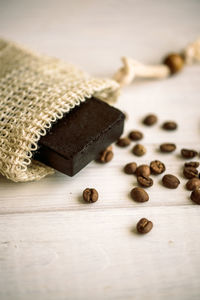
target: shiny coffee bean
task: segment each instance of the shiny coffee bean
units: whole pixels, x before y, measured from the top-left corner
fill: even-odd
[[[137,130],[134,130],[130,132],[129,135],[129,139],[131,139],[133,141],[137,141],[142,139],[143,137],[143,133]]]
[[[193,190],[190,197],[192,201],[196,202],[195,203],[200,205],[200,189],[197,189]]]
[[[164,163],[160,162],[162,161],[156,160],[154,162],[153,160],[150,164],[150,169],[152,174],[157,175],[158,175],[164,172],[166,168],[165,167]]]
[[[83,200],[88,203],[93,203],[97,201],[98,199],[98,193],[96,189],[92,188],[86,188],[83,192]]]
[[[100,154],[99,161],[102,163],[106,163],[110,162],[113,158],[114,154],[112,150],[109,149],[112,149],[111,146],[107,148]]]
[[[150,167],[147,165],[143,164],[143,165],[138,166],[136,170],[136,175],[139,176],[150,176],[151,171],[150,173]]]
[[[147,192],[142,188],[138,187],[136,187],[132,189],[131,192],[131,196],[134,201],[139,202],[145,202],[149,200],[149,196]]]
[[[145,234],[151,231],[153,227],[153,223],[147,219],[146,218],[142,218],[137,224],[137,229],[138,233]]]
[[[139,144],[137,144],[133,147],[132,152],[137,156],[142,156],[146,153],[146,149],[143,145]]]
[[[160,151],[165,153],[169,153],[175,151],[176,147],[176,145],[172,143],[164,143],[160,145]]]
[[[193,158],[198,155],[197,151],[196,151],[192,149],[187,149],[183,148],[185,149],[181,149],[181,154],[183,158],[189,159]]]
[[[193,161],[189,162],[188,162],[184,164],[184,167],[191,167],[198,168],[199,166],[199,162]]]
[[[197,177],[198,177],[198,170],[196,168],[192,167],[185,167],[183,171],[183,174],[185,178],[190,179]]]
[[[200,188],[200,179],[198,178],[193,178],[189,180],[186,184],[186,188],[191,191],[196,189]]]
[[[127,174],[135,174],[137,168],[137,164],[134,162],[126,164],[124,168],[124,172]]]
[[[163,122],[162,128],[166,130],[173,131],[171,130],[176,130],[178,126],[176,122],[172,121],[168,121],[164,123]]]
[[[137,179],[138,182],[141,186],[146,187],[151,187],[153,185],[153,181],[152,178],[145,176],[138,176]]]
[[[148,126],[150,126],[154,125],[157,121],[158,119],[156,115],[154,114],[150,114],[148,115],[144,118],[143,123],[144,124]]]
[[[162,182],[164,186],[171,189],[175,189],[179,186],[180,182],[178,178],[175,176],[170,174],[166,174],[162,179]]]
[[[122,138],[118,139],[118,141],[116,142],[116,146],[117,145],[120,147],[126,147],[130,145],[130,139],[128,138]]]

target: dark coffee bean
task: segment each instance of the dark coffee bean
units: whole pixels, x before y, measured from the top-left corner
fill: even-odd
[[[160,151],[162,152],[169,153],[175,151],[176,147],[176,145],[172,143],[164,143],[160,145]]]
[[[143,137],[143,133],[139,131],[135,130],[131,131],[129,134],[129,138],[133,141],[137,141],[142,139]]]
[[[132,199],[136,201],[137,202],[145,202],[149,200],[149,196],[145,190],[139,187],[136,187],[131,190],[131,195]]]
[[[134,162],[126,164],[124,168],[124,172],[127,174],[134,174],[135,173],[137,168],[137,164]]]
[[[147,178],[150,174],[150,167],[147,165],[143,164],[143,165],[138,166],[136,171],[136,175],[139,176],[147,176]]]
[[[176,130],[178,126],[176,122],[172,121],[168,121],[164,123],[163,123],[162,127],[163,129],[173,131],[171,130]]]
[[[198,152],[197,154],[197,151],[190,149],[181,149],[181,154],[183,158],[189,159],[194,157],[197,156]]]
[[[196,189],[192,191],[191,196],[190,195],[191,200],[200,205],[200,189]]]
[[[189,180],[186,184],[186,188],[191,191],[196,189],[199,188],[200,188],[200,179],[198,178],[193,178]]]
[[[150,114],[148,115],[144,118],[143,123],[148,126],[150,126],[154,125],[157,121],[158,120],[157,116],[153,114]]]
[[[193,161],[189,162],[188,162],[183,165],[186,167],[191,167],[198,168],[199,166],[199,162]]]
[[[176,53],[171,53],[173,54],[169,54],[164,60],[163,63],[169,67],[171,74],[174,74],[178,72],[182,69],[184,65],[184,61],[181,55],[180,55]]]
[[[153,223],[147,219],[146,218],[142,218],[137,224],[137,229],[138,233],[145,234],[149,232],[150,232],[153,227]]]
[[[132,152],[137,156],[142,156],[146,153],[146,149],[143,145],[139,144],[136,144],[133,148]]]
[[[120,147],[126,147],[130,145],[130,139],[128,138],[120,138],[117,142],[116,144]]]
[[[183,174],[185,178],[190,179],[197,177],[198,177],[198,170],[196,168],[192,167],[185,167],[183,171]]]
[[[114,155],[112,151],[112,146],[111,146],[107,148],[100,154],[99,161],[102,163],[106,163],[112,160],[112,159]]]
[[[141,186],[146,187],[151,187],[153,185],[153,181],[150,177],[146,176],[138,176],[137,179],[138,182]]]
[[[164,186],[168,188],[173,189],[177,188],[180,183],[179,179],[175,176],[170,174],[167,174],[162,178],[162,182]]]
[[[92,203],[96,202],[98,199],[98,191],[97,193],[96,189],[92,188],[86,188],[83,192],[83,198],[85,202]]]
[[[150,169],[152,174],[157,175],[158,175],[164,172],[166,168],[165,167],[164,163],[160,162],[162,161],[156,160],[154,162],[153,160],[150,164]]]

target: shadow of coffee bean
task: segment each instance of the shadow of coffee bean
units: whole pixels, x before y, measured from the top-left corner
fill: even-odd
[[[81,196],[80,194],[77,198],[77,201],[82,204],[89,204],[87,203],[83,200],[83,198],[82,193]]]

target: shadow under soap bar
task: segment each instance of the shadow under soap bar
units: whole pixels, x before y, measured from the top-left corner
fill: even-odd
[[[91,98],[82,103],[69,112],[65,114],[63,118],[57,121],[50,129],[44,137],[43,135],[39,141],[39,148],[34,157],[37,160],[67,175],[72,176],[78,172],[90,162],[98,157],[99,153],[119,138],[123,131],[124,123],[124,114],[119,110],[96,98]]]

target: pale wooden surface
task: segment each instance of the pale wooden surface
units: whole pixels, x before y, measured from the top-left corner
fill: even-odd
[[[125,133],[134,128],[140,128],[145,134],[144,144],[149,152],[142,158],[135,158],[131,153],[131,146],[127,149],[114,148],[115,158],[110,164],[103,166],[93,162],[72,179],[59,173],[38,182],[19,184],[12,183],[1,177],[0,186],[0,300],[65,299],[75,300],[90,299],[191,299],[200,299],[200,221],[200,207],[190,201],[189,194],[184,187],[185,181],[181,174],[182,159],[178,156],[181,146],[193,147],[199,150],[200,122],[199,96],[200,92],[200,66],[189,67],[178,76],[159,82],[154,81],[138,82],[123,90],[117,106],[128,112],[129,118],[126,124]],[[147,62],[158,62],[168,51],[177,51],[200,34],[200,24],[199,17],[200,1],[88,1],[37,1],[4,1],[0,3],[0,30],[2,35],[28,45],[38,50],[74,62],[96,76],[110,76],[120,65],[120,56],[125,54]],[[173,191],[165,189],[160,183],[161,177],[155,178],[155,185],[149,190],[150,201],[144,204],[134,203],[129,196],[129,192],[136,182],[135,178],[123,174],[122,169],[125,163],[135,160],[139,163],[148,162],[156,158],[163,160],[166,164],[168,172],[179,175],[181,186]],[[89,186],[97,188],[100,195],[99,201],[92,205],[83,204],[80,196],[84,188]],[[152,232],[145,236],[138,236],[135,231],[135,225],[142,216],[152,220],[154,224]],[[141,123],[142,116],[150,112],[155,112],[159,117],[159,124],[152,128],[145,128]],[[171,155],[162,155],[157,150],[160,142],[176,142],[178,146],[176,153]],[[179,130],[172,133],[164,132],[159,125],[166,119],[176,119],[179,125]]]

